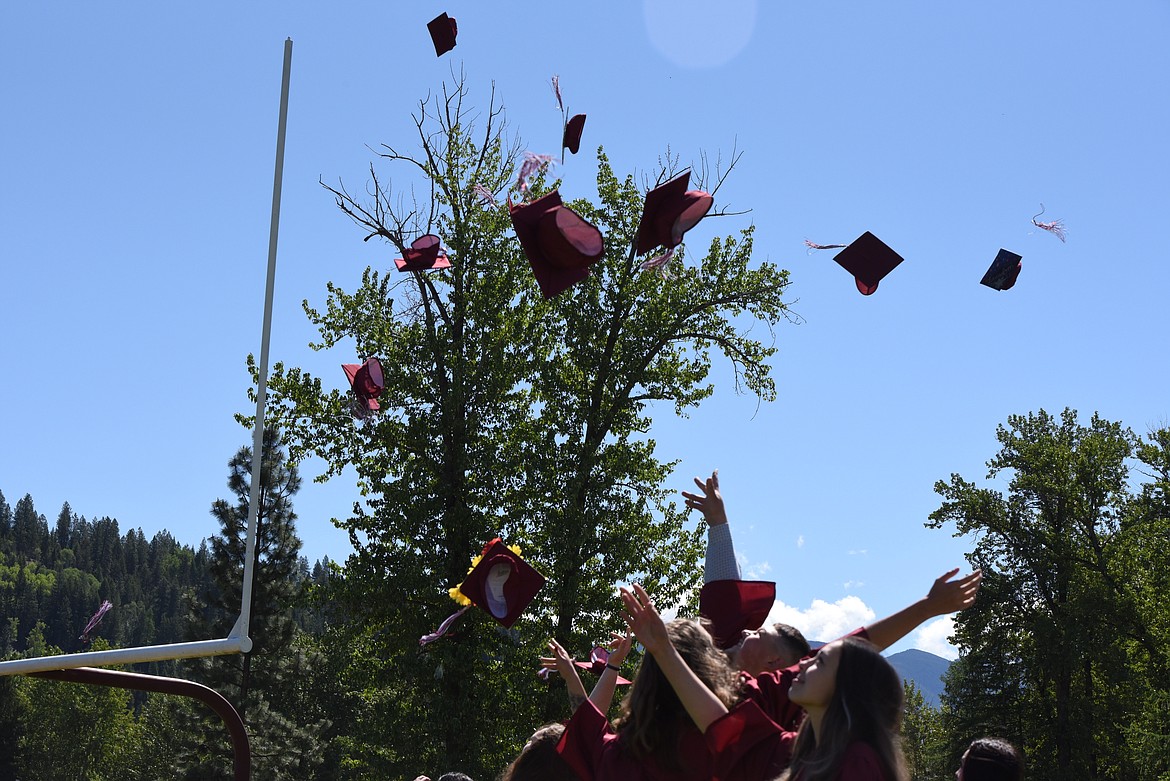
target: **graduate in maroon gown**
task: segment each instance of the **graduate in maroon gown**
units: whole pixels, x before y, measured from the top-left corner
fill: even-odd
[[[631,589],[621,589],[627,623],[668,680],[683,707],[701,732],[711,754],[710,777],[719,781],[773,778],[788,766],[783,778],[793,781],[908,781],[898,739],[903,688],[897,673],[870,642],[853,636],[824,645],[814,657],[802,661],[788,696],[807,711],[808,717],[796,733],[782,728],[769,718],[763,703],[748,697],[729,710],[723,698],[713,692],[682,657],[646,592],[637,584]]]

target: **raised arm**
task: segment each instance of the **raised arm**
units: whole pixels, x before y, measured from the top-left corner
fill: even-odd
[[[704,583],[716,580],[741,580],[742,576],[736,556],[722,496],[719,487],[717,469],[705,481],[695,477],[694,482],[701,493],[682,492],[687,508],[701,510],[708,527],[708,544],[704,572]]]
[[[572,710],[576,710],[579,705],[587,699],[586,692],[572,659],[565,650],[555,639],[551,639],[548,646],[553,655],[549,657],[541,657],[540,661],[544,669],[556,670],[566,682],[568,697]]]
[[[671,684],[680,701],[696,725],[704,732],[715,721],[726,714],[728,710],[722,702],[687,665],[672,644],[661,619],[647,593],[639,584],[634,584],[632,590],[622,587],[621,594],[625,609],[623,616],[631,630],[655,660]]]
[[[904,637],[927,620],[964,609],[974,603],[980,587],[982,572],[978,570],[957,580],[950,580],[959,572],[957,568],[946,573],[935,580],[927,595],[901,610],[866,627],[868,639],[882,651]]]
[[[620,672],[621,667],[632,645],[632,635],[628,633],[624,634],[612,633],[612,649],[607,663],[592,691],[589,696],[589,700],[603,713],[607,713],[612,701]]]

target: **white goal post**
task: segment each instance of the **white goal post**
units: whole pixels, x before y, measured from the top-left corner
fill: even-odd
[[[276,153],[267,272],[252,454],[252,477],[250,489],[249,512],[240,614],[227,638],[148,646],[0,661],[0,676],[97,666],[104,666],[242,653],[248,653],[252,647],[249,628],[254,570],[266,399],[266,391],[277,246],[292,49],[292,41],[289,37],[285,42]]]

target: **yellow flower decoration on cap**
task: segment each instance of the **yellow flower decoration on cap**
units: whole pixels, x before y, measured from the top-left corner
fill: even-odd
[[[462,593],[459,586],[457,586],[449,589],[449,596],[455,601],[462,606],[472,605],[472,601]],[[468,573],[469,575],[480,562],[483,557],[482,553],[472,558]],[[520,557],[521,555],[521,549],[519,545],[511,545],[507,548]]]

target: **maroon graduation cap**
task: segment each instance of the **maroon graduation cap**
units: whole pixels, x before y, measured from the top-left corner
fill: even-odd
[[[1001,291],[1008,290],[1015,284],[1022,269],[1022,256],[1001,248],[979,284]]]
[[[586,119],[586,114],[576,114],[565,125],[563,136],[563,147],[568,149],[574,156],[579,150],[582,134]]]
[[[375,357],[367,358],[362,364],[343,364],[342,367],[349,381],[357,402],[355,408],[359,406],[367,411],[375,411],[380,408],[377,399],[384,387],[384,381],[383,374],[379,359]]]
[[[704,191],[688,191],[690,172],[689,170],[647,193],[643,211],[636,238],[636,254],[642,255],[659,246],[674,247],[681,243],[684,234],[696,225],[709,211],[713,204],[713,197]]]
[[[603,673],[610,658],[610,652],[605,648],[601,646],[596,646],[592,649],[589,662],[575,661],[574,664],[580,668],[588,670],[594,674],[599,676]],[[619,685],[626,685],[632,682],[619,674],[616,683]]]
[[[763,581],[717,580],[706,583],[701,590],[699,614],[710,622],[710,629],[717,647],[727,649],[739,642],[743,631],[758,629],[766,619],[775,601],[775,583]]]
[[[530,263],[543,296],[550,299],[589,276],[589,266],[600,260],[604,253],[604,241],[600,231],[564,205],[558,191],[554,191],[536,200],[511,207],[511,218],[522,248]]]
[[[424,234],[411,243],[411,247],[404,251],[405,258],[395,259],[395,264],[400,272],[450,268],[451,264],[446,252],[442,250],[439,237],[433,234]]]
[[[495,537],[485,547],[479,561],[469,573],[458,589],[466,598],[489,614],[505,628],[510,628],[546,582],[546,578]]]
[[[864,295],[870,295],[876,291],[879,282],[903,261],[902,257],[870,232],[866,231],[863,235],[847,246],[834,257],[835,261],[852,274],[855,278],[858,291]]]
[[[449,16],[444,12],[427,24],[428,29],[436,51],[436,55],[440,56],[456,46],[457,26],[455,18]]]

